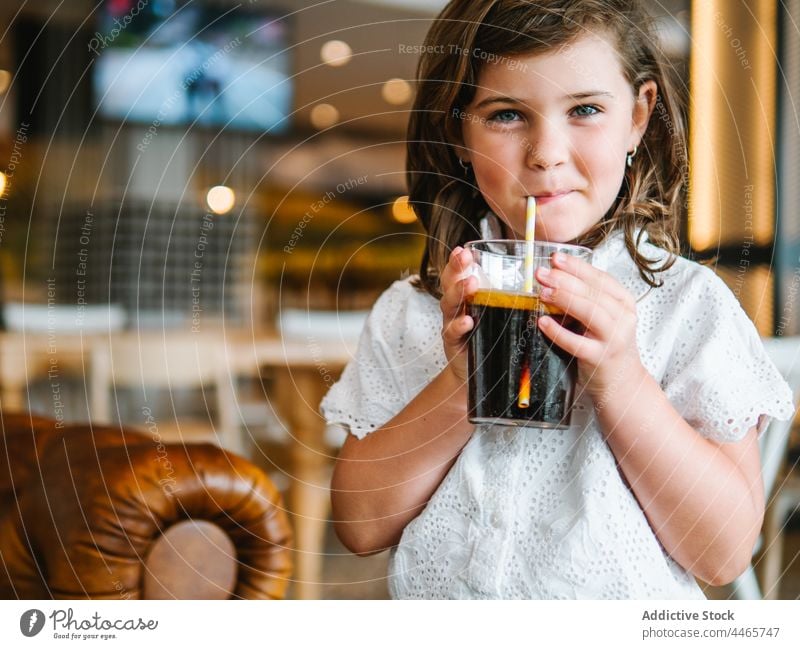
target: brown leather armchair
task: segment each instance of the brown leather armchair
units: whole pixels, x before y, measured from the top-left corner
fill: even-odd
[[[162,599],[283,598],[291,571],[291,532],[279,492],[260,469],[239,457],[210,444],[159,444],[150,436],[125,429],[84,425],[57,428],[55,421],[26,415],[0,415],[0,598],[39,599]]]

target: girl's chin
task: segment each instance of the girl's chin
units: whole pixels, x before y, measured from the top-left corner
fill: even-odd
[[[536,235],[537,240],[555,243],[570,243],[582,236],[583,232],[578,231],[580,228],[572,228],[556,227],[551,229],[537,228]],[[512,226],[500,219],[502,226],[503,237],[508,239],[525,240],[525,224]]]
[[[537,229],[537,237],[541,236],[541,240],[557,243],[563,243],[570,244],[582,238],[594,225],[586,227],[581,227],[576,223],[571,227],[558,227]]]
[[[545,241],[555,243],[567,243],[577,237],[573,236],[566,238],[563,233],[557,232],[550,233],[537,231],[535,237],[536,241]],[[525,240],[525,230],[519,231],[512,228],[504,224],[504,238],[514,240]]]

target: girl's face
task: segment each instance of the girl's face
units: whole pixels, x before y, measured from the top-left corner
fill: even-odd
[[[506,223],[509,237],[524,238],[527,195],[537,197],[536,239],[564,243],[578,238],[601,220],[616,199],[623,180],[627,154],[640,142],[656,100],[657,88],[653,81],[644,82],[636,96],[625,77],[614,47],[606,37],[587,33],[573,41],[543,54],[491,59],[482,66],[474,99],[465,109],[463,117],[463,146],[459,156],[472,164],[479,189],[492,211]]]

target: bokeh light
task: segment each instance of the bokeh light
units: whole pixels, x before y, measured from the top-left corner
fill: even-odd
[[[6,70],[0,70],[0,94],[3,94],[7,91],[12,79],[12,76],[10,72]]]
[[[406,80],[398,78],[393,78],[386,81],[382,87],[382,97],[387,103],[395,105],[400,105],[409,101],[412,96],[412,87]]]
[[[209,208],[216,214],[224,214],[229,212],[233,207],[235,203],[235,193],[231,188],[223,185],[219,185],[211,188],[207,193],[206,200]]]
[[[332,40],[325,43],[322,47],[320,52],[321,60],[328,65],[335,67],[339,67],[348,63],[352,56],[352,51],[350,47],[346,42],[339,40]]]
[[[401,196],[395,200],[392,206],[392,215],[395,220],[400,223],[405,224],[413,223],[417,218],[413,208],[409,205],[409,196]]]
[[[310,116],[310,120],[313,126],[318,129],[323,129],[328,128],[336,124],[339,120],[339,112],[332,104],[322,103],[315,106],[312,110]]]

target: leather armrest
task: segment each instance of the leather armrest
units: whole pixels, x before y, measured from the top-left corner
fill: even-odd
[[[122,432],[116,429],[78,427],[54,437],[41,454],[39,468],[29,479],[11,512],[0,523],[0,552],[7,572],[14,565],[10,596],[24,598],[141,598],[146,558],[152,547],[171,526],[186,520],[207,521],[222,529],[232,541],[236,553],[237,575],[233,598],[281,598],[285,593],[291,571],[291,532],[279,493],[262,471],[245,460],[210,444],[158,444],[144,435],[126,434],[127,443],[120,444]]]

